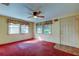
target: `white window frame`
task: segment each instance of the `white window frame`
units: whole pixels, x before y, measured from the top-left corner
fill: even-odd
[[[43,30],[44,34],[52,34],[52,24],[48,24],[44,25],[44,26]],[[46,28],[45,27],[46,25],[47,29],[51,30],[50,31],[49,33],[45,33]],[[50,26],[50,27],[49,28],[49,26]]]
[[[14,24],[14,23],[10,23],[8,24],[8,34],[20,34],[20,24]],[[17,30],[18,32],[14,32],[14,33],[10,32],[11,30],[10,28],[12,28],[11,24],[14,25],[16,27],[18,26],[18,30]],[[13,30],[13,29],[12,29]],[[14,30],[15,30],[15,29]]]
[[[25,34],[29,33],[29,25],[24,25],[26,24],[22,25],[21,25],[21,34]],[[24,31],[25,31],[25,29],[28,31],[25,32],[22,32],[23,29]],[[23,25],[25,27],[23,28],[22,27]]]
[[[37,34],[42,34],[43,33],[43,26],[42,25],[36,25],[36,32]],[[38,30],[39,27],[39,30]],[[41,30],[39,31],[39,30]]]

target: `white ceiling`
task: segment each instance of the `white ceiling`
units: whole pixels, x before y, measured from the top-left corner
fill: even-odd
[[[35,22],[39,22],[53,19],[54,18],[61,17],[62,16],[69,15],[74,13],[78,13],[79,11],[79,4],[77,3],[71,3],[73,4],[69,3],[70,4],[66,3],[47,3],[49,4],[45,3],[12,3],[8,6],[6,6],[2,4],[0,4],[0,15],[3,15],[12,17],[25,20],[28,21]],[[36,18],[38,19],[28,18],[30,15],[31,14],[28,14],[33,12],[31,11],[27,8],[25,7],[28,7],[34,10],[38,9],[42,11],[42,13],[45,17],[44,19],[40,19]]]

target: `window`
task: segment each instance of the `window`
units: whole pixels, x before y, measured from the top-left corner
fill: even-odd
[[[29,33],[29,29],[28,25],[21,25],[21,33]]]
[[[8,25],[9,31],[8,30],[9,34],[19,34],[20,32],[19,27],[20,29],[20,24],[17,24],[9,23],[9,27]]]
[[[9,23],[8,28],[8,33],[11,34],[16,34],[25,33],[29,33],[29,26],[27,25],[23,25],[17,24]]]
[[[36,27],[37,33],[41,34],[42,32],[42,26],[41,25],[37,25]]]
[[[52,32],[52,21],[47,21],[43,22],[40,22],[36,24],[36,32],[41,34],[42,33],[47,34],[51,34]]]
[[[44,34],[51,34],[52,32],[51,33],[52,29],[51,24],[46,24],[48,25],[44,25]]]

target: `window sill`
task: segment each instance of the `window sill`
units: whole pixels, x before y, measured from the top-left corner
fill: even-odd
[[[26,35],[30,33],[23,33],[21,34],[7,34],[10,36],[17,36]]]

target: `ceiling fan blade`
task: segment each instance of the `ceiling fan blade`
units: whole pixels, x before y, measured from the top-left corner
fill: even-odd
[[[8,6],[11,4],[9,3],[0,3],[7,6]]]
[[[44,16],[38,16],[36,17],[45,18],[45,16]]]
[[[26,17],[28,18],[32,18],[34,16],[28,16],[30,17]]]

